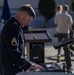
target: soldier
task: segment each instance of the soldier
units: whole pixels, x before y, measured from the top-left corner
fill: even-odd
[[[35,71],[39,71],[45,68],[43,68],[43,67],[37,64],[30,61],[26,58],[25,58],[23,53],[24,51],[25,44],[25,40],[22,28],[23,27],[30,24],[30,22],[34,19],[36,15],[34,10],[30,4],[28,4],[21,6],[19,9],[19,10],[15,16],[10,18],[8,22],[4,25],[1,35],[1,53],[0,51],[1,55],[0,53],[1,57],[1,64],[2,74],[0,75],[15,75],[17,73],[22,71],[23,70],[25,71],[29,69],[29,68],[33,68]]]

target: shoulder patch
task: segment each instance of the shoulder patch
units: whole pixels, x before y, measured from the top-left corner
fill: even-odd
[[[17,44],[17,41],[15,37],[11,40],[11,45],[14,46],[18,45]]]

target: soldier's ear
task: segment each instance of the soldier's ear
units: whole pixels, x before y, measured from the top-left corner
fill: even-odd
[[[22,11],[20,14],[20,18],[22,19],[25,15]]]
[[[25,12],[21,12],[22,17],[23,16],[25,16],[29,13]]]

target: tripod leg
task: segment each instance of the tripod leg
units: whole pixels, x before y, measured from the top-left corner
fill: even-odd
[[[71,71],[71,67],[72,67],[70,55],[69,50],[67,46],[64,46],[64,52],[65,56],[66,66],[67,71]]]

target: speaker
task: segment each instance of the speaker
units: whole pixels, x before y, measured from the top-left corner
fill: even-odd
[[[31,43],[30,46],[30,60],[33,62],[40,64],[40,63],[44,63],[44,44],[42,43]]]

